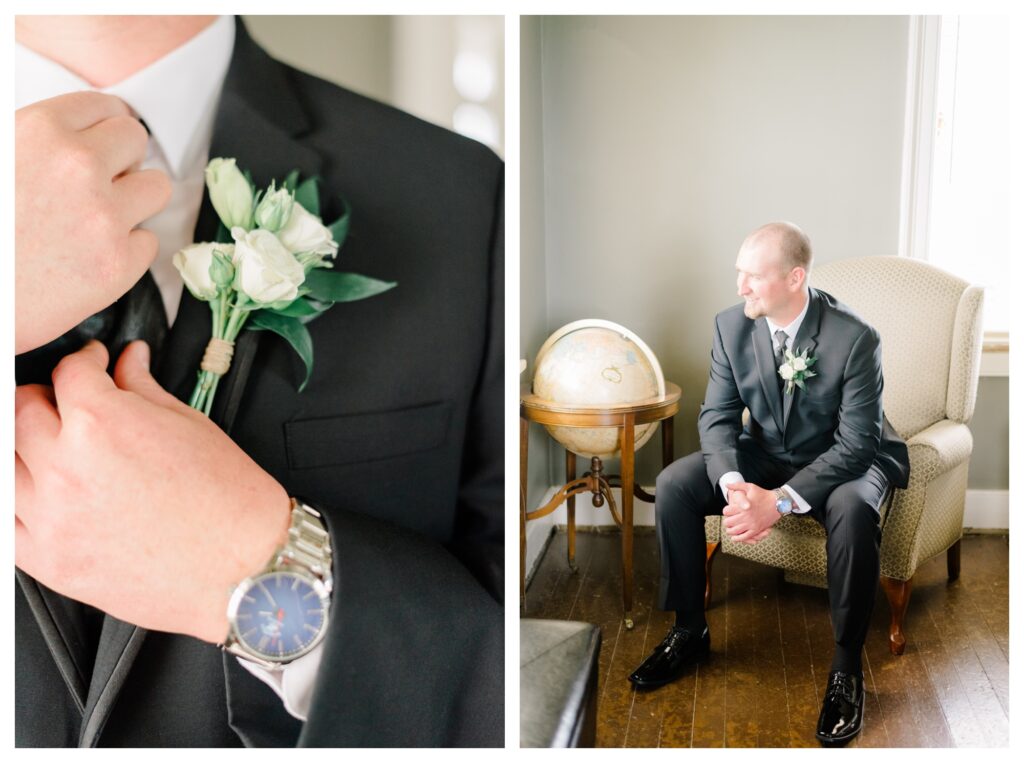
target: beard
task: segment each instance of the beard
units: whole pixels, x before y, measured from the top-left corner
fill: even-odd
[[[745,316],[752,320],[755,320],[765,316],[766,314],[759,302],[752,303],[744,301],[744,312]]]

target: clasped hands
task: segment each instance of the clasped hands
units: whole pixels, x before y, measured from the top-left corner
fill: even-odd
[[[747,482],[735,482],[726,484],[728,491],[728,504],[723,511],[723,525],[732,540],[750,545],[756,544],[769,535],[773,526],[782,516],[776,508],[776,498],[774,492]]]
[[[260,570],[287,535],[290,514],[288,496],[280,484],[249,457],[212,422],[165,391],[149,373],[149,349],[143,341],[130,344],[120,356],[112,378],[107,372],[108,353],[98,341],[62,359],[53,373],[53,386],[26,385],[15,388],[15,564],[47,587],[144,628],[187,634],[217,644],[228,632],[227,604],[232,586]]]

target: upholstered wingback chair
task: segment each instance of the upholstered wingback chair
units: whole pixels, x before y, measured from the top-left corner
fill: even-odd
[[[973,443],[967,424],[974,412],[982,342],[982,289],[922,261],[895,257],[864,257],[828,263],[812,271],[810,284],[835,296],[875,327],[881,337],[884,382],[883,405],[887,418],[907,443],[911,468],[908,488],[895,491],[890,503],[882,509],[881,582],[891,606],[890,650],[897,655],[904,651],[903,621],[915,572],[920,564],[945,550],[949,579],[958,577],[968,465]],[[768,538],[753,546],[732,542],[720,527],[721,517],[707,518],[709,582],[711,562],[720,541],[721,551],[784,569],[786,581],[826,587],[825,535],[819,524],[808,517],[781,518]]]

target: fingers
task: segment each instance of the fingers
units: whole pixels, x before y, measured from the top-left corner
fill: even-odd
[[[729,505],[741,510],[746,510],[750,508],[750,502],[744,493],[738,491],[734,491],[730,495]]]
[[[108,352],[102,343],[92,340],[80,350],[64,357],[58,364],[52,375],[54,393],[57,403],[58,412],[63,419],[69,410],[82,403],[117,388],[106,372]]]
[[[113,178],[145,159],[148,140],[148,134],[138,119],[127,115],[120,115],[100,121],[82,132],[82,137],[101,159],[110,177]]]
[[[46,109],[62,124],[70,130],[84,130],[103,120],[121,116],[128,116],[132,113],[126,103],[115,96],[88,91],[83,91],[59,96],[39,102],[38,106]]]
[[[54,403],[51,389],[43,385],[22,385],[15,388],[15,453],[18,460],[32,462],[49,451],[55,438],[60,434],[61,421]]]
[[[114,382],[121,389],[134,392],[155,404],[167,407],[178,407],[179,401],[163,389],[151,374],[149,368],[150,350],[146,342],[139,340],[129,344],[118,359],[114,372]]]
[[[143,276],[157,256],[158,250],[158,239],[151,231],[140,229],[129,231],[128,237],[124,240],[119,252],[119,277],[125,279],[118,288],[120,294],[125,293]]]
[[[33,562],[35,558],[35,548],[32,537],[25,525],[16,515],[14,519],[15,525],[15,562],[16,566],[32,576]]]
[[[122,213],[122,221],[132,228],[165,208],[170,198],[172,190],[168,177],[161,170],[149,169],[135,172],[130,172],[114,181],[113,186],[115,204]]]
[[[772,528],[768,528],[749,539],[741,541],[743,543],[747,545],[754,545],[760,542],[766,538],[771,532]]]
[[[15,511],[16,515],[20,512],[23,507],[23,501],[27,501],[34,488],[34,483],[29,470],[21,457],[15,451],[15,480],[16,496]]]

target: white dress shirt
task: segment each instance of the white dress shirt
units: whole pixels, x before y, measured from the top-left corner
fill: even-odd
[[[778,351],[775,340],[775,335],[778,330],[783,330],[787,336],[784,348],[792,351],[794,339],[808,311],[810,302],[809,295],[802,310],[796,318],[787,326],[779,326],[766,317],[767,330],[772,343],[773,350]],[[812,507],[787,483],[783,488],[794,500],[793,513],[808,513]],[[725,473],[719,481],[719,485],[723,495],[728,498],[727,484],[745,481],[739,471]]]
[[[208,161],[215,113],[234,47],[235,23],[232,17],[224,15],[180,47],[115,85],[99,90],[60,65],[19,44],[15,51],[15,108],[20,108],[35,102],[71,92],[92,90],[120,97],[143,120],[151,133],[142,167],[160,169],[170,177],[173,191],[167,207],[139,226],[155,233],[159,242],[158,255],[150,269],[161,295],[170,325],[175,321],[183,290],[183,280],[171,260],[176,252],[192,243],[205,185],[204,169]],[[272,672],[239,657],[239,662],[280,696],[288,713],[304,721],[307,717],[315,678],[322,653],[322,643],[308,654],[286,666],[284,670]]]

